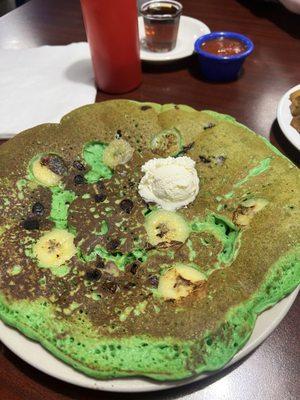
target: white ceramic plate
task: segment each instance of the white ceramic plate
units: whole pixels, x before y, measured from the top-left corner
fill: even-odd
[[[280,127],[283,133],[288,140],[300,151],[300,134],[290,125],[292,118],[292,116],[289,108],[291,103],[289,99],[290,94],[296,91],[296,90],[300,90],[300,83],[289,90],[284,94],[279,102],[277,110],[277,119]]]
[[[121,392],[138,392],[162,390],[183,385],[203,379],[211,374],[203,374],[187,379],[179,381],[157,382],[147,379],[130,378],[101,381],[90,378],[76,371],[72,368],[57,359],[49,353],[39,344],[30,340],[15,330],[7,326],[0,321],[0,340],[13,352],[25,361],[36,368],[49,375],[69,383],[88,388],[99,390]],[[274,330],[286,314],[296,298],[299,289],[296,289],[294,292],[273,307],[261,314],[257,319],[254,330],[248,342],[235,356],[226,366],[227,367],[244,357],[265,340],[268,335]]]
[[[139,35],[140,39],[141,47],[140,55],[142,60],[146,61],[157,62],[166,62],[183,58],[187,57],[193,54],[194,48],[194,43],[196,39],[205,34],[210,33],[210,29],[204,23],[199,20],[186,16],[181,16],[180,19],[177,42],[176,47],[172,51],[161,53],[153,52],[148,50],[144,43],[145,32],[144,27],[143,17],[141,15],[138,19],[139,31]]]

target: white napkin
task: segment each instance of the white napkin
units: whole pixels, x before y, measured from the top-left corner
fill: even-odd
[[[0,139],[10,137],[21,131],[39,124],[49,122],[59,122],[62,116],[75,108],[95,101],[96,91],[94,83],[90,53],[87,42],[83,42],[62,46],[45,46],[34,48],[16,50],[6,49],[0,49]]]

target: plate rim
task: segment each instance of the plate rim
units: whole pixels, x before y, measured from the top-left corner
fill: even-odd
[[[291,101],[289,99],[290,94],[294,91],[300,89],[300,84],[297,84],[285,92],[280,99],[277,108],[277,120],[280,128],[283,134],[287,139],[296,149],[300,151],[300,133],[297,132],[291,125],[287,126],[283,118],[283,108],[285,105],[287,101]],[[299,138],[297,141],[293,136],[293,134],[288,130],[292,130],[295,131]],[[291,119],[292,117],[291,112],[289,116]]]
[[[16,355],[31,366],[52,377],[71,384],[84,388],[109,392],[122,393],[131,393],[152,392],[159,391],[182,386],[199,381],[216,374],[234,364],[249,354],[263,342],[276,328],[288,312],[297,297],[300,287],[297,288],[273,306],[266,310],[258,316],[252,333],[249,339],[242,349],[222,368],[215,371],[197,375],[186,379],[175,381],[165,381],[160,382],[141,377],[133,377],[105,380],[97,380],[89,377],[75,370],[70,366],[58,359],[44,348],[41,344],[28,338],[17,330],[7,325],[0,319],[0,341]],[[47,370],[47,368],[32,361],[31,357],[26,354],[26,347],[21,347],[22,351],[17,351],[13,348],[15,343],[14,336],[26,344],[30,343],[36,346],[36,349],[65,367],[70,368],[71,372],[75,373],[75,378],[63,377],[57,370],[51,371]],[[259,319],[261,320],[265,315],[276,307],[280,307],[281,304],[282,310],[276,316],[268,326],[257,338],[253,339],[253,334]],[[76,373],[87,379],[86,385],[76,381]],[[140,381],[145,384],[145,388],[134,387],[134,381]],[[128,387],[118,387],[118,381],[128,382]],[[147,387],[150,381],[152,386]]]
[[[158,63],[174,61],[188,57],[193,54],[193,50],[186,50],[181,52],[180,55],[167,55],[171,52],[160,53],[146,52],[140,47],[140,57],[142,61]],[[207,30],[202,34],[210,33],[211,31],[209,27],[202,21],[196,18],[191,17],[186,15],[182,15],[180,20],[180,24],[183,20],[185,24],[186,23],[190,23],[192,22],[198,24],[202,29]],[[144,25],[143,18],[140,14],[138,17],[138,26],[140,23]],[[139,42],[145,37],[139,30]],[[156,55],[156,59],[151,57],[152,53]],[[171,51],[173,51],[177,48],[176,48]]]

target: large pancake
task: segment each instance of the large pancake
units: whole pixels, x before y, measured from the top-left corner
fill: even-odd
[[[189,107],[115,100],[82,107],[65,116],[59,124],[44,124],[23,132],[0,147],[0,316],[3,321],[40,343],[53,354],[83,373],[99,379],[137,375],[150,377],[158,380],[181,379],[193,374],[220,368],[244,345],[252,332],[257,315],[283,298],[300,283],[299,210],[300,188],[298,169],[267,141],[230,117],[209,111],[198,112]],[[159,132],[174,127],[182,134],[182,153],[194,158],[202,186],[195,201],[179,211],[189,224],[190,236],[184,244],[166,249],[149,247],[143,221],[154,209],[145,204],[138,194],[137,187],[142,175],[140,166],[155,155],[150,148],[151,139]],[[37,262],[33,248],[42,235],[55,227],[75,234],[76,254],[59,268],[43,267]],[[201,288],[178,300],[165,300],[158,294],[157,283],[166,267],[176,264],[190,265],[208,278]],[[60,186],[49,188],[37,184],[29,167],[37,155],[55,153],[62,157],[67,169]],[[102,145],[110,142],[116,137],[123,137],[135,150],[132,159],[112,172],[98,165]],[[243,205],[248,201],[263,201],[264,207],[249,218]],[[82,172],[73,166],[75,160],[86,163],[84,173],[88,182],[75,185],[74,177]],[[133,200],[133,209],[128,213],[120,208],[121,199]],[[35,203],[43,203],[43,213],[37,217],[32,208]],[[100,264],[110,265],[111,270],[98,273]],[[99,189],[105,198],[95,202]],[[97,141],[97,147],[88,147]]]

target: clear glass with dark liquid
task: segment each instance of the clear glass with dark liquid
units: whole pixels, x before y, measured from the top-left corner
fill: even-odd
[[[146,44],[149,50],[156,52],[168,52],[175,48],[177,40],[180,16],[182,12],[182,6],[179,2],[170,0],[160,1],[155,0],[144,3],[141,8],[141,14],[143,15],[146,39]]]

